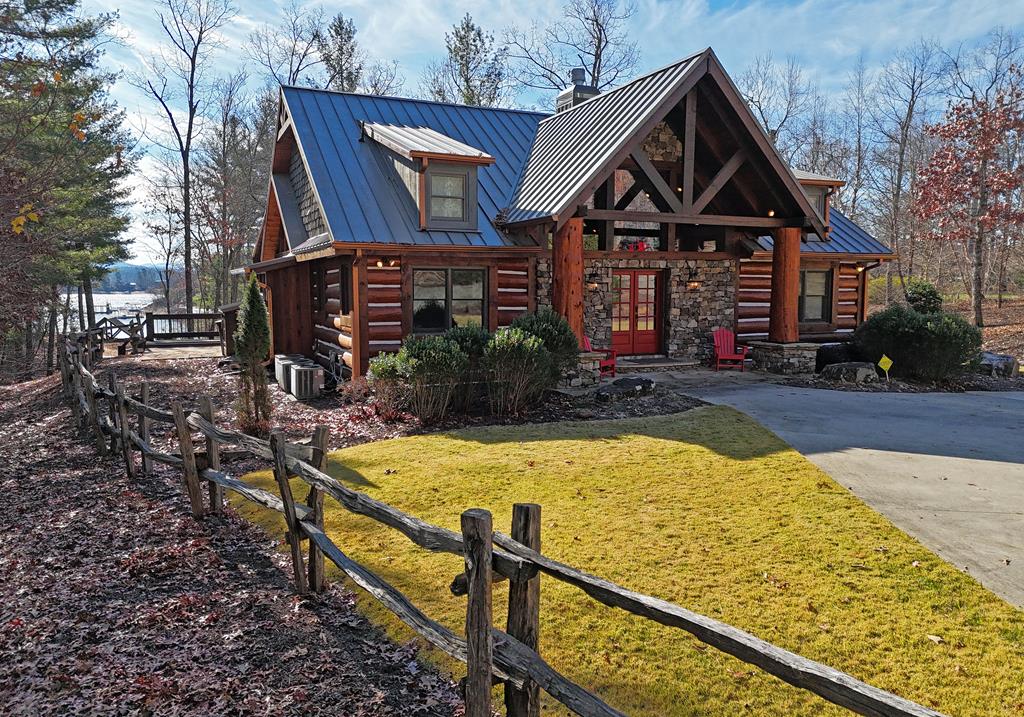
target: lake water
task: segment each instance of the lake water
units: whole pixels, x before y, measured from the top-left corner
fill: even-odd
[[[130,293],[103,293],[93,292],[94,304],[97,317],[111,316],[118,317],[125,315],[134,315],[136,311],[142,311],[160,297],[152,293],[139,291]],[[70,295],[72,312],[77,312],[77,291]]]

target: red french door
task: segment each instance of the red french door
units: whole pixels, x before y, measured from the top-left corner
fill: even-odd
[[[614,270],[612,276],[612,347],[622,354],[654,354],[660,351],[659,331],[659,272],[646,270]]]

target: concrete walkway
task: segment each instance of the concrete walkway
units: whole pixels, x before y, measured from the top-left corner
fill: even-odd
[[[1024,606],[1024,392],[991,392],[900,394],[847,392],[779,386],[755,375],[734,373],[727,377],[701,371],[654,376],[666,388],[695,396],[712,403],[732,406],[755,418],[901,528],[1014,605]]]

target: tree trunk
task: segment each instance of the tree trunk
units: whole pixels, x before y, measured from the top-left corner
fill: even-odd
[[[31,320],[25,323],[24,336],[24,379],[27,380],[33,377],[34,349],[33,323]]]
[[[979,174],[980,187],[976,217],[976,229],[974,241],[973,262],[972,300],[975,325],[979,327],[984,327],[983,309],[984,287],[984,255],[985,229],[981,219],[987,213],[989,197],[987,178],[988,160],[982,162]]]
[[[51,299],[49,312],[46,363],[46,376],[52,375],[54,364],[54,357],[57,323],[57,303],[58,301],[57,288],[55,285],[51,290]]]
[[[183,179],[182,186],[183,194],[182,219],[184,234],[183,248],[184,252],[184,282],[186,313],[191,314],[194,306],[193,299],[192,235],[192,210],[190,192],[191,178],[189,157],[187,151],[183,153]],[[189,319],[187,330],[192,331],[191,319]]]
[[[78,319],[79,331],[84,331],[86,327],[85,320],[85,312],[83,296],[84,295],[81,282],[77,287]]]
[[[63,317],[62,334],[66,336],[68,332],[70,313],[70,291],[66,291],[65,296]]]
[[[86,273],[82,277],[83,290],[85,297],[87,317],[87,325],[90,330],[95,327],[96,321],[94,301],[91,277]]]

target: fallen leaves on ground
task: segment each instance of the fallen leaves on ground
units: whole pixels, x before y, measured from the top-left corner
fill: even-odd
[[[337,584],[322,596],[297,599],[288,582],[290,567],[264,532],[232,513],[195,520],[187,511],[178,473],[160,466],[155,474],[129,482],[118,459],[96,457],[92,444],[76,438],[68,409],[61,403],[56,376],[0,389],[0,420],[6,439],[0,452],[0,699],[5,715],[75,714],[274,715],[462,715],[462,708],[451,680],[418,663],[416,644],[394,645],[355,611],[353,596]],[[166,407],[169,398],[193,402],[198,391],[209,390],[223,414],[231,411],[220,388],[225,377],[208,371],[195,388],[196,373],[153,367],[154,403]],[[326,419],[314,410],[303,414],[310,426]],[[351,436],[350,426],[336,435]]]

